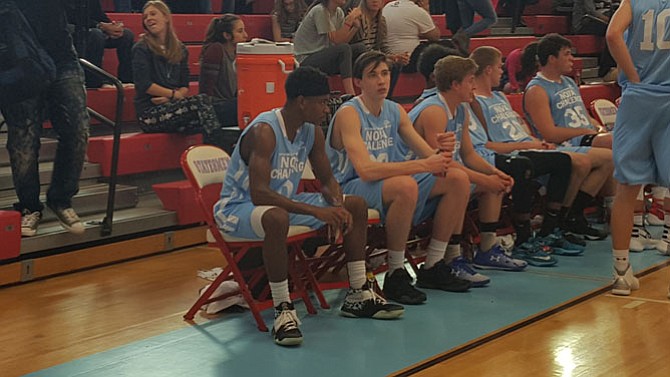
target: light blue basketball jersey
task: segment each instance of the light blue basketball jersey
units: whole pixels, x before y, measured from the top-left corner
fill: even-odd
[[[525,127],[519,120],[518,116],[503,93],[495,91],[492,97],[480,96],[475,96],[481,107],[485,118],[487,122],[488,136],[491,141],[504,143],[511,142],[524,142],[532,140]]]
[[[260,123],[269,124],[274,132],[276,145],[271,157],[270,188],[283,196],[291,198],[295,196],[307,160],[313,146],[315,135],[315,126],[310,123],[306,123],[298,130],[293,143],[287,139],[284,122],[279,109],[263,112],[255,118],[250,125],[246,127],[240,137],[240,141],[252,129]],[[251,202],[249,183],[249,168],[240,155],[240,143],[238,143],[233,152],[225,178],[220,200],[214,205],[214,212],[218,222],[220,216],[226,214],[227,208],[236,204]],[[225,216],[220,219],[225,222]]]
[[[625,35],[626,44],[640,78],[641,84],[645,85],[670,87],[670,7],[665,0],[635,0],[630,2],[632,10],[632,21]],[[622,81],[622,87],[626,83]]]
[[[539,86],[543,88],[547,94],[550,104],[551,113],[555,126],[567,128],[583,128],[597,130],[590,122],[589,116],[580,94],[579,88],[572,79],[566,76],[561,76],[561,82],[555,82],[547,79],[538,73],[527,85],[526,92],[533,86]],[[526,109],[524,100],[524,111],[526,116],[538,137],[543,140],[543,137],[533,122]],[[579,146],[578,140],[582,139],[582,135],[578,137],[564,142],[573,146]]]
[[[361,136],[367,148],[371,160],[379,162],[393,162],[404,161],[398,156],[397,144],[400,139],[398,128],[400,121],[400,112],[397,103],[385,99],[379,117],[369,112],[358,96],[341,105],[340,109],[350,106],[356,109],[361,123]],[[326,151],[331,164],[332,170],[337,181],[342,184],[359,177],[344,149],[340,150],[332,149],[331,142],[333,123],[336,117],[332,118],[326,139]]]
[[[427,98],[415,106],[408,114],[411,121],[415,123],[422,111],[431,106],[439,106],[445,111],[448,120],[445,126],[445,131],[451,131],[455,133],[456,143],[453,154],[453,160],[462,163],[460,152],[460,148],[462,137],[462,132],[467,110],[466,108],[467,104],[461,104],[457,107],[456,114],[452,115],[448,106],[442,95],[438,93],[438,94]],[[416,158],[413,152],[403,143],[399,149],[405,158],[408,159]]]
[[[437,87],[432,87],[434,88],[424,89],[422,93],[419,97],[418,99],[422,100],[435,95],[439,92],[438,91]]]
[[[495,152],[486,147],[486,143],[489,141],[486,130],[474,113],[469,105],[466,106],[470,117],[469,128],[469,132],[472,144],[476,152],[484,159],[491,164],[495,166]]]

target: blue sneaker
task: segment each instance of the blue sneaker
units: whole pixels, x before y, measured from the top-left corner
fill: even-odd
[[[555,265],[557,262],[556,258],[551,255],[553,251],[551,248],[539,242],[538,238],[533,238],[517,246],[514,250],[513,255],[522,259],[532,266],[541,267],[549,267]]]
[[[550,247],[555,255],[575,256],[582,255],[586,247],[580,244],[571,242],[563,233],[560,229],[556,229],[554,232],[544,237],[538,237],[538,242],[543,245]]]
[[[449,263],[453,274],[459,278],[470,282],[473,288],[486,286],[490,282],[490,278],[486,276],[475,271],[467,261],[461,257],[457,257]]]
[[[506,255],[500,245],[497,245],[487,252],[483,252],[480,250],[476,251],[473,259],[473,263],[476,268],[483,269],[501,270],[508,271],[521,271],[527,267],[528,263],[522,260],[512,258]]]

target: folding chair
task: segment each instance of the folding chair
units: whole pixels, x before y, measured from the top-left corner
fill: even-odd
[[[611,131],[615,124],[618,107],[614,103],[606,99],[596,99],[591,102],[590,107],[591,112],[595,119],[604,127],[609,131]]]
[[[259,311],[273,306],[267,287],[256,300],[249,289],[251,285],[259,282],[266,275],[263,267],[248,271],[242,271],[237,265],[251,249],[262,247],[263,240],[237,238],[220,231],[213,217],[212,209],[214,202],[211,192],[220,192],[230,158],[228,154],[218,147],[207,145],[197,145],[189,148],[181,155],[181,167],[195,191],[196,200],[205,217],[208,228],[208,238],[219,248],[227,263],[223,271],[203,293],[184,316],[184,320],[192,320],[203,305],[230,297],[241,293],[249,307],[260,331],[268,331]],[[290,226],[286,243],[289,256],[289,275],[293,290],[291,298],[301,297],[310,315],[316,313],[307,291],[308,286],[314,291],[323,308],[329,307],[309,267],[301,248],[303,242],[307,239],[316,236],[317,232],[305,226]],[[234,280],[239,286],[239,290],[215,297],[211,296],[223,281]]]

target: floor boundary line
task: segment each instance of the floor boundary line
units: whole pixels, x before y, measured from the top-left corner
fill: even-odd
[[[520,321],[507,326],[457,347],[413,365],[409,367],[393,373],[389,376],[400,377],[410,376],[459,355],[484,345],[492,341],[521,329],[539,321],[559,313],[598,296],[606,292],[610,289],[610,284],[606,285],[581,295],[552,308],[547,309]],[[641,277],[662,269],[670,265],[670,260],[667,260],[641,271],[636,274],[637,277]]]

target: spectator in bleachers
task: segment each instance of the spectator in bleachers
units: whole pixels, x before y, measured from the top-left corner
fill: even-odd
[[[307,6],[303,0],[275,0],[274,7],[271,13],[273,37],[275,42],[292,42],[299,25],[307,10]]]
[[[575,34],[585,34],[596,35],[604,37],[609,24],[610,19],[614,12],[618,7],[620,1],[604,0],[575,0],[573,5],[572,16],[572,32]],[[598,76],[603,78],[607,81],[615,81],[617,76],[616,64],[609,51],[609,47],[605,44],[599,58],[599,65]]]
[[[212,19],[208,27],[200,59],[201,69],[199,80],[199,92],[213,98],[213,105],[222,126],[230,126],[237,125],[237,77],[235,65],[236,53],[236,47],[238,43],[247,41],[248,37],[243,22],[238,15],[231,14],[225,14],[221,17]]]
[[[537,56],[537,48],[538,42],[531,42],[522,49],[518,48],[513,50],[505,59],[503,75],[501,81],[502,89],[506,94],[515,93],[519,93],[524,91],[528,83],[536,74],[539,68]]]
[[[288,76],[285,85],[287,101],[283,108],[271,110],[260,114],[245,128],[232,155],[220,199],[214,206],[214,216],[221,229],[232,236],[249,239],[264,239],[262,253],[275,311],[272,333],[275,343],[285,346],[293,346],[302,343],[303,337],[299,327],[299,321],[289,294],[287,249],[286,242],[289,225],[301,225],[316,229],[328,226],[333,234],[342,232],[350,286],[341,309],[341,314],[346,317],[388,319],[397,318],[405,312],[403,306],[387,303],[385,299],[376,294],[366,278],[365,251],[367,220],[367,207],[363,198],[349,195],[345,197],[331,170],[325,150],[323,132],[318,126],[329,112],[328,104],[330,92],[327,76],[313,67],[299,67]],[[322,187],[321,193],[296,193],[305,165],[309,161]]]
[[[56,69],[56,77],[40,96],[14,104],[5,106],[1,109],[7,123],[7,148],[9,153],[13,180],[18,202],[13,207],[22,214],[21,232],[23,236],[35,236],[45,207],[40,199],[39,151],[43,122],[49,119],[58,137],[58,145],[49,188],[46,194],[46,204],[55,214],[65,229],[74,234],[84,234],[85,228],[72,206],[72,199],[79,190],[79,180],[82,170],[87,148],[89,117],[86,108],[86,93],[84,89],[84,75],[78,61],[69,30],[64,1],[23,0],[15,3],[31,26],[38,42],[54,62]],[[20,30],[26,34],[30,30]]]
[[[159,0],[151,0],[146,3],[143,10],[143,26],[147,33],[143,34],[132,50],[133,73],[136,87],[135,108],[141,128],[146,132],[172,132],[195,133],[203,132],[206,136],[221,127],[212,105],[211,98],[205,95],[199,95],[188,97],[189,89],[188,51],[174,32],[171,11],[165,3]]]
[[[102,9],[101,0],[88,0],[88,14],[87,25],[78,25],[77,23],[80,19],[77,14],[78,9],[72,8],[68,11],[69,22],[77,26],[86,26],[87,30],[85,53],[79,55],[98,67],[102,68],[103,57],[105,49],[115,48],[118,60],[117,76],[122,83],[132,84],[133,80],[132,74],[131,51],[134,40],[134,33],[129,29],[124,27],[123,23],[111,20]],[[103,84],[102,78],[92,73],[85,72],[87,88],[100,88]]]
[[[420,39],[426,39],[430,42],[436,42],[440,40],[440,31],[435,25],[429,13],[428,8],[429,4],[427,0],[395,0],[386,4],[382,11],[388,29],[387,40],[390,52],[395,55],[405,55],[409,56],[409,61],[403,72],[416,72],[416,62],[423,47],[420,43]]]
[[[317,0],[305,16],[295,34],[294,41],[294,51],[296,58],[301,65],[312,66],[318,68],[328,75],[341,74],[345,94],[355,94],[352,78],[352,57],[359,55],[364,47],[360,45],[348,45],[350,41],[361,27],[361,12],[359,8],[353,8],[346,16],[340,6],[344,5],[344,0]]]
[[[457,48],[463,51],[463,54],[467,54],[467,40],[440,40],[440,31],[433,22],[428,9],[428,0],[395,0],[386,4],[382,12],[386,22],[388,31],[387,42],[391,54],[404,57],[399,61],[403,63],[401,71],[405,73],[417,72],[417,61],[424,48],[433,43],[439,43],[449,48]],[[396,64],[393,68],[389,93],[391,97],[399,77],[399,71],[400,64]],[[428,43],[421,43],[421,39],[426,39]],[[405,63],[405,56],[409,56],[409,61]]]
[[[469,38],[481,32],[490,28],[497,20],[497,16],[491,0],[458,0],[458,5],[461,16],[462,29],[454,35],[455,40],[459,38],[459,34],[463,34]],[[482,18],[478,21],[474,23],[474,17],[475,13],[479,14]]]
[[[611,203],[614,185],[611,179],[613,167],[611,150],[612,138],[611,133],[603,132],[595,120],[590,117],[581,97],[579,88],[573,80],[565,75],[572,71],[573,61],[571,40],[554,33],[543,36],[538,45],[539,72],[529,83],[524,93],[523,104],[526,116],[538,137],[553,143],[573,147],[592,147],[587,154],[591,161],[592,170],[598,170],[601,176],[609,182],[595,182],[588,190],[579,190],[567,226],[571,232],[582,235],[587,239],[596,240],[604,239],[608,234],[604,231],[591,227],[580,210],[591,204],[595,196],[602,188],[607,207],[611,207]]]
[[[374,50],[383,52],[395,64],[403,66],[409,63],[409,53],[394,54],[391,50],[388,44],[388,30],[385,18],[382,14],[383,0],[352,0],[351,5],[355,4],[361,11],[361,27],[349,43],[352,44],[362,43],[365,47],[365,51],[370,51]]]
[[[452,152],[456,143],[453,135],[444,134],[440,141],[441,152],[432,148],[416,133],[404,109],[399,104],[385,99],[390,83],[390,68],[385,54],[373,50],[360,56],[355,63],[354,72],[356,84],[361,90],[361,94],[342,105],[333,118],[327,138],[326,147],[334,174],[345,193],[363,196],[370,207],[378,211],[386,228],[387,256],[389,271],[385,277],[383,290],[386,298],[406,304],[420,304],[426,300],[426,295],[412,286],[412,278],[404,268],[406,242],[412,224],[417,224],[432,216],[434,225],[425,263],[419,271],[417,285],[432,289],[461,292],[469,289],[470,282],[456,277],[444,260],[445,252],[453,234],[460,234],[469,195],[469,180],[462,170],[449,168]],[[397,145],[401,139],[421,158],[408,161],[398,152]],[[459,242],[455,242],[449,250],[456,249]]]

